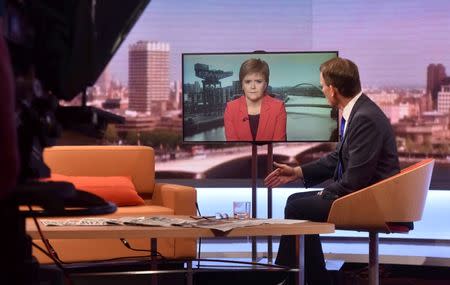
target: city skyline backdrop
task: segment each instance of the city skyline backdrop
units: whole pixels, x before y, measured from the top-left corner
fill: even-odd
[[[338,50],[340,56],[350,58],[360,67],[361,79],[364,86],[425,87],[427,66],[431,63],[441,63],[446,67],[450,65],[450,20],[447,14],[450,9],[450,2],[442,0],[428,1],[389,1],[385,0],[374,2],[344,1],[330,2],[322,0],[292,1],[257,1],[253,0],[242,3],[236,0],[222,2],[207,0],[197,0],[188,2],[172,0],[152,0],[110,63],[109,68],[113,77],[128,86],[128,47],[140,40],[166,42],[170,44],[170,80],[181,80],[181,53],[192,52],[250,52],[254,50],[277,51],[305,51]]]

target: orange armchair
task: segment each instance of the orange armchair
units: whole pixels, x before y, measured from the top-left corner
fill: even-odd
[[[378,233],[401,233],[408,232],[410,229],[397,223],[402,222],[410,222],[419,221],[422,216],[427,194],[430,184],[434,163],[434,159],[426,159],[402,170],[400,173],[353,193],[338,199],[333,202],[328,218],[327,222],[334,223],[337,229],[348,230],[365,231],[369,231],[369,284],[374,285],[379,283],[378,266],[378,243],[379,245]]]
[[[44,160],[53,173],[74,177],[79,176],[99,177],[106,180],[110,176],[125,176],[130,178],[137,192],[144,200],[144,205],[118,207],[117,212],[106,216],[113,218],[118,215],[127,216],[168,215],[196,215],[196,189],[188,186],[160,183],[155,182],[155,168],[154,151],[151,147],[141,146],[101,146],[57,146],[44,149]],[[98,239],[94,241],[88,239],[80,240],[49,240],[62,260],[68,262],[76,262],[104,260],[129,256],[141,256],[141,253],[127,249],[120,240],[104,239]],[[167,258],[196,257],[196,239],[168,238],[170,239],[158,239],[158,251]],[[133,247],[150,249],[149,239],[131,239],[127,239]],[[42,264],[51,261],[45,256],[35,249],[34,254]],[[41,241],[36,240],[36,244],[42,245]]]

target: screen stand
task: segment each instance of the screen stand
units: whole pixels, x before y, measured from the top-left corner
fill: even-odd
[[[257,218],[257,167],[258,163],[257,144],[253,142],[252,147],[252,161],[251,165],[252,181],[252,209],[251,214],[252,212],[252,218]],[[252,260],[253,262],[257,262],[257,240],[255,236],[253,236],[252,239]]]
[[[273,168],[273,145],[272,143],[268,143],[267,148],[267,175],[272,172]],[[268,187],[267,190],[267,218],[270,219],[272,218],[272,187]],[[268,263],[271,264],[273,263],[273,257],[272,240],[272,236],[268,236],[267,239],[267,255]]]
[[[258,166],[258,161],[257,144],[253,142],[252,147],[252,162],[251,166],[252,180],[252,218],[257,218],[257,180],[258,172],[257,174]],[[267,147],[267,175],[271,172],[273,168],[273,144],[268,142]],[[267,217],[268,219],[272,218],[272,188],[268,186],[267,199]],[[272,236],[267,236],[267,256],[268,262],[270,265],[273,261]],[[257,263],[257,241],[256,237],[252,237],[252,261]]]

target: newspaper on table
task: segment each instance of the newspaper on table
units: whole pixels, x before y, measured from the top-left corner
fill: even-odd
[[[270,219],[245,219],[241,220],[237,219],[226,219],[204,218],[198,219],[155,216],[149,217],[124,217],[116,219],[98,218],[89,218],[60,220],[41,220],[41,223],[47,226],[97,226],[120,225],[148,226],[165,227],[175,226],[184,227],[191,227],[212,229],[224,232],[237,228],[266,224],[291,224],[300,223],[304,221],[298,220]]]
[[[71,219],[61,220],[41,219],[40,221],[43,225],[48,226],[104,226],[118,224],[118,219],[96,218],[83,218],[81,219]]]

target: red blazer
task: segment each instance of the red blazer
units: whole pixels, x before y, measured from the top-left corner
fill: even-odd
[[[258,128],[255,141],[286,141],[286,111],[283,101],[271,97],[267,93],[263,98],[260,113]],[[248,115],[246,100],[244,95],[239,98],[228,102],[225,111],[224,116],[225,136],[227,141],[253,141]]]

